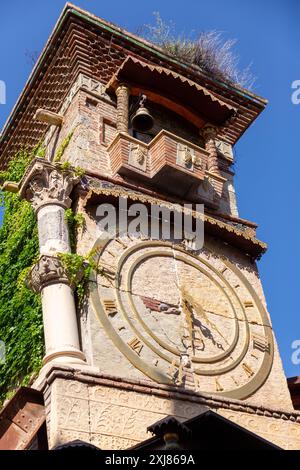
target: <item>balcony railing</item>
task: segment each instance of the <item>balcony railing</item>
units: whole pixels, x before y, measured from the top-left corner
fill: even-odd
[[[166,189],[171,192],[181,196],[185,194],[194,183],[199,183],[205,179],[205,171],[209,154],[206,150],[171,133],[165,130],[161,130],[157,136],[148,144],[134,138],[124,133],[118,133],[107,149],[110,157],[112,173],[137,178],[153,183],[155,186]]]

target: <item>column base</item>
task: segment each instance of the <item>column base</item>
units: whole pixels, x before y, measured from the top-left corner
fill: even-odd
[[[69,364],[86,364],[86,361],[84,353],[78,350],[79,351],[75,351],[69,350],[71,351],[59,351],[48,354],[43,358],[43,365],[45,365],[51,362]]]

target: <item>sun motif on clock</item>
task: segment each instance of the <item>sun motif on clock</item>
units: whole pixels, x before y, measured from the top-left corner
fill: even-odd
[[[125,236],[95,243],[94,251],[99,273],[94,275],[91,284],[91,295],[94,309],[108,336],[133,365],[154,381],[203,392],[209,392],[241,399],[251,395],[268,377],[273,362],[273,336],[267,313],[254,289],[239,269],[228,260],[215,254],[208,255],[206,250],[192,252],[184,247],[184,243],[177,243]]]

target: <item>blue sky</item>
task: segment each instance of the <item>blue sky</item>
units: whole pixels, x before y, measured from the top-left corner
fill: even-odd
[[[293,105],[291,101],[291,83],[300,78],[299,57],[300,31],[299,25],[300,2],[296,0],[220,0],[186,0],[182,2],[171,0],[152,1],[130,0],[99,1],[77,0],[76,5],[88,10],[133,32],[141,25],[153,21],[153,11],[159,11],[163,19],[174,21],[178,31],[191,31],[216,30],[224,32],[224,37],[237,39],[236,52],[240,55],[242,68],[252,62],[252,70],[257,79],[254,91],[270,101],[267,108],[236,146],[236,187],[241,217],[256,221],[259,225],[258,236],[269,244],[269,250],[259,263],[259,267],[274,327],[287,376],[300,375],[300,365],[293,365],[291,359],[291,343],[300,338],[299,294],[300,290],[300,252],[298,245],[300,238],[299,187],[300,158],[298,140],[300,125],[300,105]],[[65,1],[11,0],[1,3],[0,32],[0,80],[5,80],[7,87],[7,105],[0,105],[0,124],[1,128],[24,85],[31,70],[28,52],[41,51],[64,5]]]

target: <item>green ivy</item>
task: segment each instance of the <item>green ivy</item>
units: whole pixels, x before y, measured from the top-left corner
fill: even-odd
[[[91,257],[88,255],[87,259],[80,255],[76,254],[76,237],[78,228],[84,227],[85,219],[82,213],[74,213],[72,209],[70,208],[65,210],[65,220],[67,221],[68,227],[70,244],[72,253],[59,253],[58,256],[66,272],[68,279],[75,289],[80,305],[83,301],[85,293],[85,287],[90,275],[91,271],[94,267]]]
[[[71,140],[76,128],[74,128],[67,136],[62,142],[59,147],[54,157],[54,162],[60,162],[63,155]]]
[[[65,212],[65,219],[68,225],[69,233],[69,239],[72,252],[76,250],[76,236],[78,228],[83,227],[84,227],[85,221],[84,217],[82,213],[79,213],[75,214],[72,209],[66,209]]]
[[[82,178],[85,174],[85,170],[79,166],[78,166],[73,169],[74,175],[80,178]]]
[[[85,293],[85,287],[90,275],[91,271],[93,268],[89,261],[82,256],[75,253],[59,253],[58,256],[65,270],[67,276],[70,282],[75,289],[80,304],[83,302]]]
[[[100,274],[104,274],[102,269],[98,267],[94,259],[95,252],[93,250],[85,257],[84,257],[75,253],[59,253],[58,256],[65,270],[67,276],[70,282],[75,289],[79,303],[79,304],[83,304],[84,297],[87,291],[86,288],[88,282],[92,271]]]
[[[41,146],[38,147],[35,153],[35,156],[40,158],[44,158],[45,157],[45,153],[46,151],[45,147],[41,145]]]
[[[0,202],[4,213],[2,226],[0,228],[0,340],[4,342],[6,355],[5,362],[0,364],[0,404],[7,398],[12,395],[17,387],[28,384],[32,376],[38,373],[41,366],[44,353],[42,311],[40,297],[27,288],[24,281],[32,265],[37,261],[39,254],[38,232],[35,214],[30,204],[23,200],[19,199],[18,195],[10,192],[0,192]],[[88,279],[92,268],[92,264],[79,255],[73,253],[61,255],[62,262],[71,281],[76,289],[79,302],[83,301],[85,285]],[[45,149],[40,144],[32,151],[22,150],[10,161],[6,170],[0,173],[0,181],[6,181],[19,182],[32,159],[37,156],[41,158],[45,155]],[[76,250],[76,230],[84,225],[84,218],[82,214],[74,214],[70,208],[66,213],[66,219],[69,225],[72,250]],[[61,166],[62,171],[73,171],[76,176],[82,177],[85,173],[80,167],[72,168],[69,162],[64,162]],[[73,130],[62,144],[56,155],[55,161],[59,161],[73,134]]]
[[[60,166],[60,169],[62,172],[63,173],[69,172],[71,170],[72,166],[70,162],[68,161],[63,162]]]
[[[66,161],[61,164],[60,165],[60,170],[64,173],[72,171],[73,175],[78,177],[81,178],[85,175],[85,170],[79,166],[75,167],[73,167],[71,163],[68,161]]]
[[[42,313],[40,297],[36,295],[27,288],[23,281],[28,270],[36,260],[39,253],[37,225],[35,215],[30,204],[23,200],[19,199],[18,195],[8,192],[0,192],[1,204],[4,211],[3,222],[0,229],[0,340],[5,343],[6,357],[5,362],[0,365],[0,403],[12,394],[17,387],[28,383],[31,376],[39,371],[44,352],[43,347],[43,334]],[[28,165],[40,147],[31,152],[24,150],[19,152],[14,159],[10,161],[6,170],[0,173],[0,177],[2,181],[8,180],[16,182],[20,181]]]

